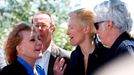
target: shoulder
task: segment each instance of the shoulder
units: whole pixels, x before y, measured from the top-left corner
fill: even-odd
[[[134,49],[134,39],[129,39],[122,41],[122,43],[120,45],[121,47],[126,48],[130,48],[130,47]]]
[[[5,75],[12,74],[10,75],[14,74],[13,75],[19,74],[20,75],[22,73],[23,74],[27,74],[27,72],[24,66],[23,66],[17,61],[15,61],[15,62],[11,64],[4,67],[0,73],[0,74]]]
[[[16,70],[16,69],[15,65],[11,64],[6,66],[1,70],[0,74],[4,75],[9,74],[13,74]]]
[[[75,55],[80,53],[81,51],[79,50],[81,50],[79,46],[78,45],[75,49],[75,50],[72,51],[71,55]]]
[[[122,43],[126,46],[134,46],[134,39],[132,38],[128,40],[124,40]]]
[[[132,54],[134,53],[134,39],[129,39],[122,41],[122,42],[119,46],[118,50],[125,52],[129,52],[127,53]]]
[[[53,56],[57,56],[62,57],[70,58],[71,52],[72,51],[68,51],[64,49],[59,47],[53,43],[52,45],[51,43],[51,53]]]
[[[80,57],[81,55],[82,57],[82,53],[81,50],[79,46],[77,46],[75,50],[71,53],[71,60],[73,60]]]

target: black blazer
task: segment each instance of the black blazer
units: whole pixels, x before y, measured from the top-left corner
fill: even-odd
[[[21,63],[16,60],[14,60],[16,61],[11,64],[6,66],[0,71],[0,75],[31,75],[29,74],[28,73],[26,69]]]
[[[55,58],[52,54],[50,57],[48,69],[48,75],[54,75],[53,70],[54,63],[56,59],[56,56]],[[70,60],[69,59],[64,57],[65,61],[65,62],[67,65],[67,66],[65,70],[64,75],[69,75],[69,68],[70,64],[69,66]]]

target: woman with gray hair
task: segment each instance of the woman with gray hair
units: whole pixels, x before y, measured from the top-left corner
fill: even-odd
[[[132,24],[132,20],[130,16],[130,14],[127,9],[124,2],[123,2],[119,0],[111,0],[107,1],[103,1],[105,2],[99,4],[95,6],[94,10],[96,14],[96,21],[95,26],[97,30],[97,33],[102,44],[110,48],[111,49],[101,53],[103,53],[103,58],[102,56],[103,61],[100,61],[104,64],[116,58],[121,55],[126,54],[128,54],[133,55],[134,47],[134,40],[129,34],[130,30],[131,32]]]

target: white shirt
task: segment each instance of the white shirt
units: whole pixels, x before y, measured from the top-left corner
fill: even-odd
[[[51,43],[48,48],[43,54],[42,58],[38,59],[36,62],[36,64],[40,65],[44,70],[45,74],[46,75],[47,75],[49,62],[51,53],[51,47],[52,49],[51,45]]]
[[[57,46],[51,41],[51,42],[48,48],[43,54],[42,58],[38,59],[35,64],[37,64],[41,66],[44,70],[45,71],[45,75],[48,75],[47,71],[48,73],[48,67],[51,54],[55,57],[58,55],[62,57],[65,57],[70,58],[71,52],[65,51],[67,50],[62,49]]]

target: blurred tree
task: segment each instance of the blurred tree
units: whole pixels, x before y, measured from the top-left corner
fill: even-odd
[[[72,3],[72,1],[70,0],[0,0],[0,48],[2,48],[4,41],[5,40],[8,33],[11,28],[12,25],[18,22],[23,21],[27,23],[30,23],[31,21],[32,15],[37,12],[40,11],[46,11],[50,13],[51,14],[52,14],[53,19],[57,28],[55,34],[53,35],[54,39],[53,39],[55,43],[59,46],[68,50],[71,50],[72,48],[73,47],[69,44],[66,33],[66,24],[68,17],[67,13],[71,11],[70,10],[80,5],[77,3]],[[74,1],[77,2],[79,2],[79,0]]]

